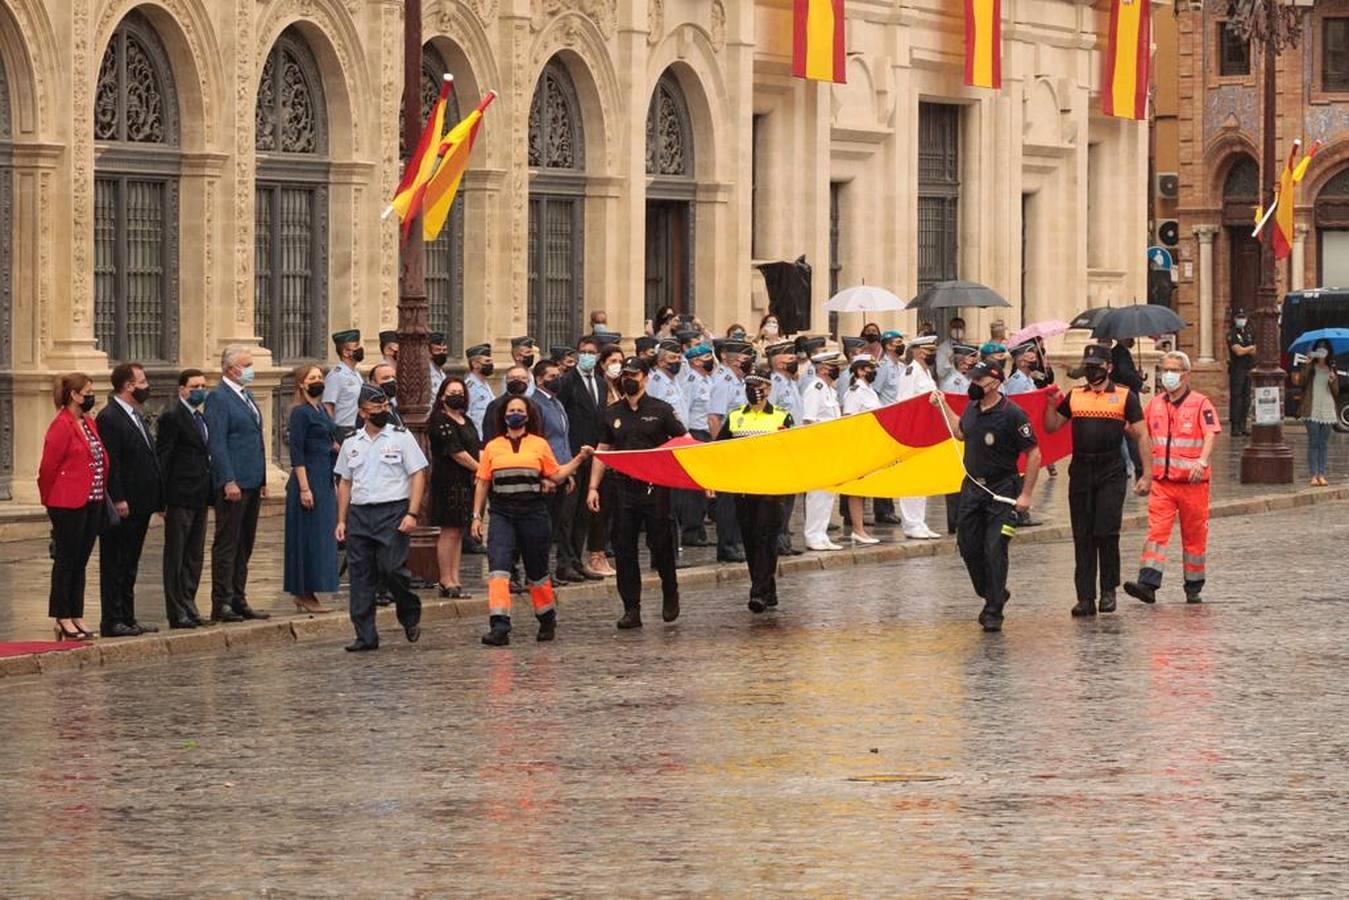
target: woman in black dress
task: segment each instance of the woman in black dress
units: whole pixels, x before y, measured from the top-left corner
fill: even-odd
[[[468,399],[465,381],[459,377],[451,376],[445,379],[438,392],[427,426],[431,455],[431,524],[440,528],[437,546],[440,596],[447,598],[468,598],[459,583],[463,531],[471,523],[474,482],[482,442],[473,423],[466,415]]]

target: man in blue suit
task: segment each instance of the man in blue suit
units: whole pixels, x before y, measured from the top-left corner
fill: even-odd
[[[254,376],[250,350],[240,345],[231,345],[222,352],[222,379],[209,398],[205,411],[213,469],[215,528],[212,550],[212,620],[234,622],[246,619],[267,619],[271,614],[253,609],[247,604],[246,585],[249,562],[254,545],[261,500],[266,497],[266,472],[262,414],[249,388]]]

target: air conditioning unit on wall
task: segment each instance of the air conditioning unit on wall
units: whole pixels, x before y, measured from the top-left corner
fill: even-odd
[[[1171,200],[1178,200],[1179,186],[1179,177],[1177,172],[1159,172],[1156,176],[1156,193],[1159,198]]]

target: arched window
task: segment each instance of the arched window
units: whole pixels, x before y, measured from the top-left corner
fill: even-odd
[[[426,289],[429,308],[429,325],[431,330],[445,330],[452,359],[463,351],[464,215],[464,199],[462,185],[453,205],[448,223],[436,240],[426,246]],[[427,119],[438,97],[444,73],[450,71],[441,55],[431,44],[423,47],[422,120]],[[460,109],[456,93],[451,89],[447,105],[446,128],[460,120]]]
[[[645,310],[648,317],[667,304],[681,313],[692,312],[694,209],[694,146],[686,100],[677,78],[668,70],[659,79],[650,101],[646,122],[646,172],[648,177],[646,212]]]
[[[572,344],[580,332],[583,307],[584,190],[586,185],[584,146],[580,107],[573,81],[565,66],[555,58],[546,65],[535,87],[529,115],[528,150],[530,181],[528,248],[529,331],[543,347]]]
[[[99,149],[95,169],[94,216],[94,249],[95,335],[99,348],[116,360],[170,363],[177,359],[178,266],[179,119],[171,66],[156,32],[144,17],[133,11],[122,20],[105,50],[96,84],[93,134]]]
[[[318,68],[304,38],[292,27],[280,35],[263,64],[256,102],[255,327],[263,345],[270,349],[278,364],[326,356],[328,240],[328,185],[329,179],[327,110]]]

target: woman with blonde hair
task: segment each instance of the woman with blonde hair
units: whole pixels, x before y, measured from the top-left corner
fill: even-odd
[[[295,386],[294,402],[288,422],[291,476],[287,483],[284,554],[284,588],[300,611],[315,614],[332,612],[318,601],[317,594],[337,592],[339,573],[337,547],[334,537],[337,515],[333,469],[338,446],[336,425],[323,404],[324,376],[320,366],[302,363],[292,372]]]

